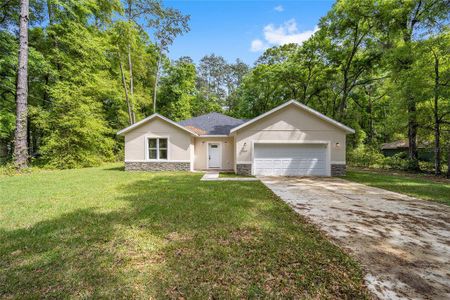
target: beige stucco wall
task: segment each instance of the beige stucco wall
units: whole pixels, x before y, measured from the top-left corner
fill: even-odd
[[[193,144],[194,140],[189,133],[169,123],[158,118],[155,118],[125,134],[125,161],[144,161],[146,156],[145,140],[149,137],[168,137],[169,141],[169,150],[168,157],[169,161],[190,161]]]
[[[309,141],[330,141],[330,156],[331,163],[341,162],[345,162],[345,153],[346,135],[344,131],[309,113],[294,105],[290,105],[266,117],[261,119],[250,125],[241,129],[236,132],[236,163],[251,163],[252,159],[252,141],[296,141],[300,142]],[[339,143],[339,148],[336,147],[336,143]]]
[[[194,169],[199,170],[207,169],[207,148],[208,142],[221,142],[222,146],[222,169],[234,169],[234,137],[223,137],[225,138],[218,137],[214,138],[214,137],[203,138],[195,137],[194,150],[195,148],[194,155],[195,155],[194,162]]]

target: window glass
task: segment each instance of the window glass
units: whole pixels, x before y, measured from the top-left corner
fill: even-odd
[[[160,149],[159,152],[159,159],[167,159],[167,149]]]
[[[155,149],[150,149],[149,152],[149,159],[157,159],[157,150]]]
[[[167,160],[168,158],[168,142],[167,138],[149,138],[148,141],[148,159],[155,160]]]
[[[157,139],[154,139],[152,138],[148,140],[149,149],[150,148],[155,148],[156,150],[157,146]]]
[[[218,148],[218,146],[216,145],[211,145],[211,148]]]
[[[159,141],[159,148],[162,149],[167,149],[167,139],[163,138],[160,138]]]

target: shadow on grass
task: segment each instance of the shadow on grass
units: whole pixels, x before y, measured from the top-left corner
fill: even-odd
[[[348,176],[342,178],[351,180],[368,185],[386,189],[392,191],[406,194],[415,197],[427,200],[431,200],[449,205],[450,205],[450,184],[444,184],[446,183],[432,181],[424,178],[412,178],[404,176],[395,176],[382,174],[378,174],[366,172],[349,172]]]
[[[0,297],[11,298],[84,298],[176,298],[181,297],[212,298],[281,296],[285,297],[323,295],[352,298],[365,297],[360,273],[353,261],[321,236],[317,231],[294,214],[259,183],[215,182],[200,182],[198,176],[163,174],[143,180],[139,179],[117,187],[119,194],[113,201],[127,201],[126,209],[106,212],[101,209],[78,210],[55,219],[41,222],[29,228],[0,232]]]
[[[118,167],[113,167],[105,168],[102,170],[109,171],[123,171],[125,170],[125,166],[116,166]]]

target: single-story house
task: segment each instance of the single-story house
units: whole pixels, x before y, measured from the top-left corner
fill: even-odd
[[[404,140],[399,140],[387,143],[381,144],[381,151],[385,157],[390,157],[400,153],[404,153],[405,158],[409,150],[409,143],[408,139],[402,139]],[[429,162],[434,160],[434,152],[432,148],[428,142],[424,141],[425,142],[418,142],[417,147],[419,156],[419,160],[423,161],[427,161]]]
[[[150,171],[173,170],[193,171],[198,170],[232,170],[238,174],[284,176],[332,176],[345,174],[346,165],[346,135],[354,132],[354,130],[296,101],[291,100],[251,120],[241,120],[218,113],[211,113],[179,122],[173,121],[159,114],[154,114],[118,132],[118,134],[125,137],[125,169]]]

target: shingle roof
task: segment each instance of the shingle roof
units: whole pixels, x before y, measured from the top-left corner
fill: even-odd
[[[388,143],[385,143],[381,145],[381,149],[383,150],[402,149],[408,149],[409,147],[409,141],[406,139],[402,140],[400,140]],[[426,148],[429,146],[429,142],[425,141],[423,142],[418,142],[417,144],[417,148]]]
[[[195,128],[206,133],[202,134],[211,135],[228,135],[231,129],[240,125],[246,122],[246,120],[237,119],[232,117],[227,116],[216,112],[212,112],[207,114],[196,117],[178,122],[178,124],[191,129]]]

